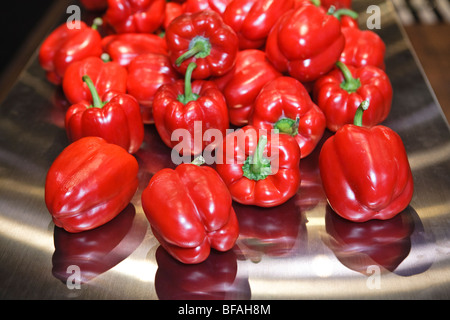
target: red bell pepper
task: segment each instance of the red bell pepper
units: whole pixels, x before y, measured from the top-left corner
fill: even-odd
[[[400,136],[390,128],[380,125],[369,128],[362,126],[362,112],[368,105],[368,101],[364,101],[356,112],[354,124],[346,124],[324,143],[319,158],[319,166],[324,190],[330,205],[335,212],[344,218],[353,221],[362,222],[374,219],[384,220],[392,218],[407,207],[413,197],[413,179],[406,152]]]
[[[52,164],[47,174],[45,185],[45,202],[56,226],[61,227],[70,232],[74,233],[96,228],[113,219],[129,204],[138,187],[138,164],[135,158],[124,149],[114,144],[107,143],[102,137],[86,137],[72,143],[62,151]]]
[[[99,95],[102,96],[109,91],[114,91],[118,93],[126,93],[127,73],[126,68],[113,61],[105,62],[97,57],[89,57],[79,61],[77,61],[71,64],[67,69],[63,79],[62,86],[64,94],[70,103],[74,104],[83,101],[92,102],[92,96],[88,87],[84,82],[82,78],[84,75],[88,75],[92,80]]]
[[[166,2],[164,18],[163,25],[162,25],[164,30],[166,30],[169,25],[172,21],[174,19],[185,12],[182,4],[181,3],[173,2],[169,1],[171,2]]]
[[[297,80],[291,77],[279,77],[266,84],[262,89],[255,101],[252,114],[249,123],[257,128],[267,129],[265,130],[277,129],[282,133],[288,134],[294,137],[300,148],[302,158],[308,156],[315,148],[322,137],[326,127],[326,119],[321,109],[313,103],[305,87]]]
[[[355,112],[362,101],[369,100],[371,107],[363,114],[363,125],[368,126],[372,126],[380,123],[386,119],[390,111],[392,102],[393,90],[389,79],[386,73],[381,69],[371,66],[366,66],[358,68],[347,66],[340,61],[336,63],[337,68],[316,81],[313,88],[313,99],[325,114],[327,121],[327,128],[332,131],[336,131],[345,124],[352,123]]]
[[[255,100],[261,89],[265,84],[281,75],[266,58],[263,51],[255,49],[248,49],[239,51],[236,58],[236,63],[232,70],[223,76],[213,79],[223,93],[227,102],[229,117],[231,123],[237,126],[242,126],[248,124],[249,117],[251,113]]]
[[[166,168],[156,173],[152,178],[142,194],[142,206],[145,214],[150,223],[154,235],[165,249],[176,259],[187,264],[193,264],[202,262],[209,256],[211,248],[221,251],[228,251],[233,247],[239,234],[238,222],[232,205],[232,201],[229,191],[215,170],[210,167],[191,164],[181,164],[173,170]]]
[[[336,8],[337,9],[348,8],[348,9],[352,8],[352,0],[320,0],[320,5],[325,8],[328,9],[332,6]]]
[[[141,33],[151,33],[157,30],[161,27],[164,19],[166,0],[148,0],[144,1],[128,0],[108,0],[108,6],[104,18],[105,22],[113,28],[116,33],[132,33],[136,32]]]
[[[222,15],[223,21],[231,27],[236,33],[239,39],[239,48],[243,49],[260,48],[264,46],[267,37],[272,27],[281,15],[294,7],[294,0],[285,0],[281,1],[267,0],[232,0],[227,6]]]
[[[146,54],[142,54],[132,60],[128,67],[127,90],[128,93],[137,99],[140,105],[143,122],[147,124],[150,123],[154,123],[153,114],[153,101],[156,91],[164,84],[171,84],[181,77],[174,69],[167,55],[152,53],[148,53]]]
[[[361,30],[356,27],[343,27],[342,32],[345,38],[345,47],[339,59],[343,63],[357,67],[360,67],[370,65],[377,67],[384,70],[385,68],[384,58],[385,52],[385,44],[378,34],[370,30]]]
[[[162,85],[158,90],[155,95],[153,103],[153,115],[156,128],[161,138],[166,145],[176,150],[183,155],[198,154],[210,143],[203,138],[205,131],[209,129],[218,129],[224,137],[229,126],[228,113],[226,102],[222,93],[212,81],[201,80],[197,80],[191,83],[191,77],[192,71],[195,67],[195,63],[191,63],[185,75],[185,80],[178,80],[172,84]],[[172,133],[177,129],[185,129],[189,132],[191,140],[187,141],[178,142],[171,139]],[[195,136],[199,134],[194,123],[199,122],[201,126],[201,146],[196,141]]]
[[[217,160],[216,169],[228,187],[234,200],[239,203],[264,207],[272,207],[284,203],[296,193],[300,185],[300,171],[299,167],[300,157],[300,148],[293,137],[286,134],[268,133],[264,130],[259,130],[252,126],[248,125],[224,137],[223,143],[217,150]]]
[[[206,10],[193,13],[186,13],[179,16],[173,20],[166,30],[166,39],[170,58],[176,69],[182,74],[186,73],[187,67],[191,62],[195,62],[197,66],[192,75],[192,79],[204,79],[214,76],[221,76],[230,70],[235,63],[236,55],[238,51],[238,39],[236,33],[227,25],[223,21],[219,14],[210,10]]]
[[[332,69],[335,63],[339,58],[344,48],[345,40],[341,30],[340,21],[333,14],[329,14],[321,7],[316,6],[312,4],[304,4],[297,8],[289,11],[281,16],[270,32],[266,44],[266,53],[268,58],[280,72],[287,72],[292,76],[302,82],[312,82]]]
[[[216,12],[222,15],[226,8],[232,0],[188,0],[184,2],[182,6],[183,6],[184,12],[189,13],[193,13],[205,10],[211,10]]]
[[[167,47],[165,39],[155,34],[141,33],[125,33],[121,34],[115,34],[107,36],[102,39],[102,47],[104,52],[108,54],[111,60],[116,62],[123,66],[128,66],[131,61],[136,57],[142,54],[149,53],[167,54]]]
[[[66,22],[62,24],[50,33],[43,42],[39,50],[39,60],[40,64],[45,71],[47,79],[54,84],[59,85],[61,82],[66,70],[71,63],[81,60],[87,57],[93,56],[100,57],[102,53],[101,41],[101,37],[97,29],[98,25],[101,24],[101,19],[96,19],[91,27],[87,26],[83,21],[79,21],[79,27],[75,28],[69,28]]]
[[[84,76],[83,80],[89,88],[92,95],[93,105],[86,101],[73,105],[68,109],[65,119],[65,125],[68,137],[71,142],[75,141],[87,136],[98,136],[104,138],[107,142],[116,144],[122,147],[130,153],[135,153],[140,147],[144,138],[144,127],[138,102],[133,96],[126,94],[115,94],[112,92],[107,92],[102,101],[99,96],[92,81],[88,76]]]

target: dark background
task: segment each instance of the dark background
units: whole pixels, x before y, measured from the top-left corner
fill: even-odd
[[[58,0],[8,0],[6,1],[2,1],[0,12],[1,12],[0,27],[1,32],[0,59],[0,75],[4,72],[6,67],[10,64],[12,60],[19,52],[20,48],[25,40],[37,25],[49,8],[53,2]]]

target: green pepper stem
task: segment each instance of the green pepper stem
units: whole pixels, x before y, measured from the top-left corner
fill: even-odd
[[[211,45],[210,41],[206,38],[201,36],[196,36],[191,40],[189,45],[189,49],[176,59],[175,64],[178,66],[180,66],[182,62],[194,56],[197,58],[204,58],[210,54],[211,49]]]
[[[93,23],[91,27],[92,29],[97,30],[99,26],[101,26],[103,23],[103,19],[100,17],[96,17],[93,21]]]
[[[311,3],[316,6],[319,7],[321,3],[320,0],[310,0]]]
[[[290,118],[283,118],[277,121],[274,125],[274,129],[280,130],[279,131],[279,132],[291,135],[292,136],[296,136],[298,133],[299,123],[300,119],[298,115],[295,120],[294,120]]]
[[[333,6],[330,6],[327,12],[327,14],[332,15],[338,19],[339,20],[340,20],[342,16],[349,16],[354,19],[357,19],[359,15],[358,14],[358,13],[350,9],[344,8],[343,8],[336,10],[336,7],[332,5]]]
[[[90,107],[102,108],[104,105],[100,98],[93,82],[89,76],[88,75],[84,75],[82,78],[82,79],[86,84],[88,87],[91,94],[93,103]]]
[[[271,172],[270,164],[270,160],[264,157],[263,153],[265,148],[267,144],[267,136],[261,135],[253,155],[248,157],[245,162],[242,168],[243,172],[243,175],[249,179],[254,180],[261,180],[266,178]]]
[[[342,73],[344,77],[344,81],[340,84],[340,87],[350,93],[356,92],[359,88],[360,88],[361,84],[360,80],[357,78],[353,78],[353,77],[349,69],[345,64],[340,61],[336,61],[336,65],[340,70]]]
[[[370,103],[369,100],[365,100],[361,102],[361,103],[358,107],[355,113],[354,120],[353,124],[356,126],[362,126],[362,119],[364,111],[368,109]]]
[[[199,96],[196,94],[192,92],[192,86],[191,79],[193,70],[197,67],[196,63],[192,62],[188,65],[185,76],[185,81],[184,86],[185,84],[185,90],[184,95],[179,94],[178,99],[178,101],[182,102],[183,104],[187,104],[188,102],[197,100]]]

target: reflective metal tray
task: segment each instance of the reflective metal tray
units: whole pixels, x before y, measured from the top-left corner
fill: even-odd
[[[381,28],[375,30],[387,44],[386,69],[394,89],[393,109],[384,124],[400,134],[407,150],[415,182],[415,194],[409,207],[392,220],[354,224],[338,218],[328,207],[322,190],[317,164],[318,150],[301,162],[302,184],[296,196],[282,206],[267,210],[235,205],[241,228],[241,234],[233,250],[223,254],[213,252],[206,262],[198,265],[183,265],[170,258],[153,236],[140,204],[140,195],[153,173],[164,167],[172,167],[169,149],[163,145],[153,126],[146,126],[145,144],[136,156],[140,165],[140,187],[131,204],[113,221],[95,230],[78,234],[70,234],[54,226],[44,203],[44,186],[46,173],[54,159],[68,144],[63,125],[64,113],[67,104],[60,89],[47,82],[34,54],[0,106],[0,299],[315,299],[450,299],[450,130],[442,112],[398,22],[393,5],[389,2],[373,1],[381,10]],[[354,0],[354,8],[362,13],[361,21],[365,22],[367,3]],[[77,266],[81,272],[81,285],[74,278]]]

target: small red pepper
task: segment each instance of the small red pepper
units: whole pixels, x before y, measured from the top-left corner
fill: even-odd
[[[378,34],[370,30],[361,30],[356,27],[343,27],[342,32],[345,38],[345,46],[339,60],[344,63],[356,67],[360,67],[370,65],[377,67],[384,70],[385,68],[384,58],[385,52],[385,44]]]
[[[313,99],[325,114],[327,121],[327,128],[332,131],[336,131],[345,124],[352,123],[355,112],[362,101],[366,100],[370,101],[371,108],[364,113],[363,118],[363,125],[368,126],[372,126],[380,123],[386,119],[390,111],[392,102],[393,90],[389,79],[386,73],[382,70],[373,66],[366,66],[358,68],[346,65],[339,61],[336,64],[336,69],[330,72],[316,81],[313,88]]]
[[[223,145],[218,148],[217,153],[219,157],[216,165],[216,169],[228,187],[234,200],[242,204],[253,205],[264,207],[272,207],[284,203],[296,193],[300,185],[300,171],[299,167],[300,157],[300,149],[294,138],[288,134],[269,133],[265,130],[259,130],[252,126],[248,125],[224,137]]]
[[[187,264],[193,264],[202,262],[209,256],[211,248],[221,251],[228,251],[233,247],[239,234],[238,222],[232,205],[232,201],[229,191],[215,170],[210,167],[191,164],[182,164],[173,169],[163,169],[154,175],[142,194],[142,206],[145,214],[150,223],[154,235],[165,249],[176,259]]]
[[[399,135],[388,127],[380,125],[369,128],[362,126],[362,113],[368,106],[368,101],[364,101],[356,112],[354,123],[345,125],[324,143],[319,158],[319,167],[324,190],[330,205],[337,214],[346,219],[357,222],[362,222],[374,219],[386,220],[392,218],[407,207],[413,197],[413,179],[406,151]]]
[[[223,21],[219,14],[210,10],[206,10],[193,13],[186,13],[179,16],[173,20],[168,27],[165,34],[170,59],[175,67],[180,73],[185,74],[188,66],[191,62],[195,62],[197,66],[192,75],[192,79],[204,79],[214,76],[221,76],[230,70],[235,63],[236,55],[238,51],[238,39],[236,33],[227,25]]]
[[[121,34],[115,34],[107,36],[102,39],[102,47],[104,52],[108,54],[111,60],[116,62],[123,66],[128,66],[131,61],[136,57],[142,54],[149,53],[167,54],[167,47],[165,39],[155,34],[141,33],[125,33]]]
[[[167,55],[154,53],[148,53],[146,54],[142,54],[132,60],[128,66],[127,92],[138,100],[141,108],[141,112],[144,124],[154,123],[153,114],[153,102],[156,91],[164,84],[171,84],[181,77],[174,69]]]
[[[160,28],[163,22],[166,2],[165,0],[148,0],[144,1],[126,0],[108,0],[108,6],[104,18],[105,22],[113,28],[116,33],[132,33],[136,32],[141,33],[151,33]]]
[[[291,77],[279,77],[269,82],[263,87],[255,101],[251,118],[249,123],[257,128],[269,130],[274,129],[278,129],[280,133],[288,134],[294,137],[300,148],[302,158],[308,156],[315,148],[322,137],[326,127],[326,119],[321,109],[315,104],[312,101],[309,94],[303,85],[297,80]]]
[[[156,128],[161,138],[166,145],[177,150],[180,154],[185,155],[198,154],[210,143],[203,138],[206,129],[218,129],[224,137],[229,126],[228,111],[225,99],[222,93],[212,81],[200,80],[196,80],[191,85],[191,78],[192,70],[196,67],[195,63],[191,63],[185,75],[185,80],[178,80],[172,84],[162,85],[158,90],[155,95],[153,103],[153,115]],[[185,129],[189,132],[191,140],[179,142],[171,140],[172,133],[178,129]],[[201,125],[201,132],[196,132],[196,121]],[[195,137],[200,134],[201,145],[197,144]]]
[[[78,21],[80,27],[69,28],[67,23],[64,23],[51,32],[43,42],[39,50],[39,63],[46,72],[46,76],[49,81],[57,85],[60,84],[67,68],[72,63],[83,59],[92,56],[100,57],[102,53],[101,41],[101,37],[97,29],[98,25],[101,24],[101,19],[95,19],[92,27],[87,26],[83,21]]]
[[[239,48],[242,49],[260,48],[264,46],[267,37],[271,29],[281,15],[294,7],[294,0],[288,0],[278,1],[270,0],[232,0],[227,6],[222,15],[224,22],[230,26],[236,33],[239,39]]]
[[[293,77],[304,83],[313,81],[326,73],[332,69],[335,63],[339,58],[344,48],[345,40],[341,30],[340,22],[334,15],[339,13],[328,14],[322,7],[316,6],[312,4],[304,4],[297,8],[289,11],[281,16],[270,32],[266,44],[266,53],[268,58],[280,72],[287,72]]]
[[[138,187],[138,161],[124,149],[114,144],[108,143],[100,137],[86,137],[72,143],[62,151],[52,164],[47,174],[45,185],[45,202],[56,226],[64,228],[66,231],[75,233],[96,228],[113,219],[129,204]]]
[[[281,75],[266,58],[263,51],[256,49],[246,49],[238,52],[236,59],[236,63],[232,70],[223,76],[213,79],[223,93],[227,102],[230,121],[233,125],[242,126],[247,124],[256,98],[263,86],[267,83]]]
[[[92,96],[88,87],[84,82],[82,78],[84,75],[88,75],[92,80],[99,95],[102,96],[109,91],[114,91],[118,93],[126,93],[127,73],[126,68],[113,61],[105,62],[101,59],[97,57],[89,57],[73,63],[67,68],[62,84],[63,92],[70,103],[74,104],[83,101],[92,102]]]
[[[138,102],[133,96],[126,94],[115,94],[112,92],[107,92],[102,101],[99,96],[91,79],[87,76],[83,76],[83,80],[89,88],[92,96],[93,104],[85,101],[72,105],[67,111],[65,119],[65,125],[68,137],[71,142],[75,141],[87,136],[98,136],[104,138],[107,142],[116,144],[122,147],[130,153],[135,153],[140,147],[144,138],[144,127]]]

